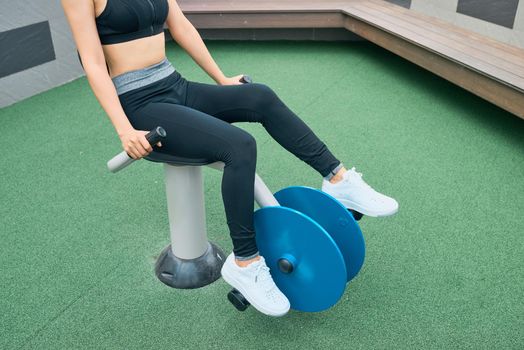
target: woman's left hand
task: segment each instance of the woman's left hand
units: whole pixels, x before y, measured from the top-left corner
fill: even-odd
[[[243,74],[232,77],[227,77],[223,80],[219,82],[219,85],[239,85],[244,84],[239,80],[245,75]]]

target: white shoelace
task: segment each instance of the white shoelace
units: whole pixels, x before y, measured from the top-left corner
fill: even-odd
[[[273,289],[274,287],[275,286],[269,271],[270,271],[269,267],[268,267],[260,260],[253,263],[251,264],[257,264],[254,266],[255,270],[255,283],[260,283],[262,287],[263,287],[265,291],[269,291]]]
[[[348,175],[344,174],[345,176],[343,181],[348,182],[349,182],[350,174],[349,172],[351,171],[353,175],[351,176],[359,180],[358,183],[360,186],[369,189],[373,190],[372,189],[362,178],[363,174],[359,172],[357,172],[355,167],[352,167],[351,169],[347,171]]]

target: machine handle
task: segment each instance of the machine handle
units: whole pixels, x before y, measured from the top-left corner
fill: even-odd
[[[152,146],[156,144],[164,138],[165,138],[167,134],[165,130],[161,126],[157,126],[156,128],[152,130],[147,134],[145,136],[147,140],[150,144]]]
[[[244,74],[240,80],[240,82],[245,83],[252,83],[252,80],[250,76],[245,75]]]
[[[121,170],[136,160],[129,156],[125,150],[115,156],[107,162],[107,166],[110,172],[116,173]],[[157,127],[149,132],[145,136],[150,145],[153,146],[164,138],[165,138],[167,134],[165,130],[161,126],[157,126]]]

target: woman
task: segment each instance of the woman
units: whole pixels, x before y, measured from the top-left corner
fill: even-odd
[[[305,123],[286,106],[269,86],[260,83],[242,84],[242,75],[226,77],[213,60],[199,34],[183,14],[175,0],[61,0],[91,88],[112,122],[126,152],[135,159],[143,157],[153,150],[145,138],[146,133],[160,124],[167,132],[167,138],[155,146],[155,151],[191,158],[204,158],[225,163],[221,187],[223,201],[234,250],[225,261],[221,272],[225,281],[242,292],[248,301],[261,312],[275,316],[284,315],[289,309],[289,301],[274,283],[264,259],[257,250],[253,222],[254,200],[254,181],[257,151],[255,139],[247,132],[231,123],[238,122],[259,122],[280,145],[319,172],[322,177],[322,190],[332,195],[348,207],[371,216],[384,216],[394,214],[399,207],[395,200],[375,191],[365,183],[355,169],[347,170]],[[165,23],[174,39],[217,84],[207,84],[185,80],[166,58],[163,28]]]

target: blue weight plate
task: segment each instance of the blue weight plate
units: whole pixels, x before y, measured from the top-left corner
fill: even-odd
[[[357,275],[363,265],[365,254],[365,242],[359,226],[350,212],[337,200],[332,196],[320,190],[304,186],[292,186],[283,189],[274,194],[275,197],[281,206],[294,209],[308,216],[321,225],[331,236],[337,244],[343,255],[346,265],[348,282]]]
[[[265,259],[275,283],[288,298],[292,309],[310,312],[322,311],[334,305],[344,293],[347,273],[343,256],[331,236],[315,221],[296,210],[279,206],[269,206],[258,209],[254,214],[254,222],[257,244],[260,253]],[[293,262],[293,271],[289,273],[282,272],[278,265],[279,259],[284,257],[289,261]]]

